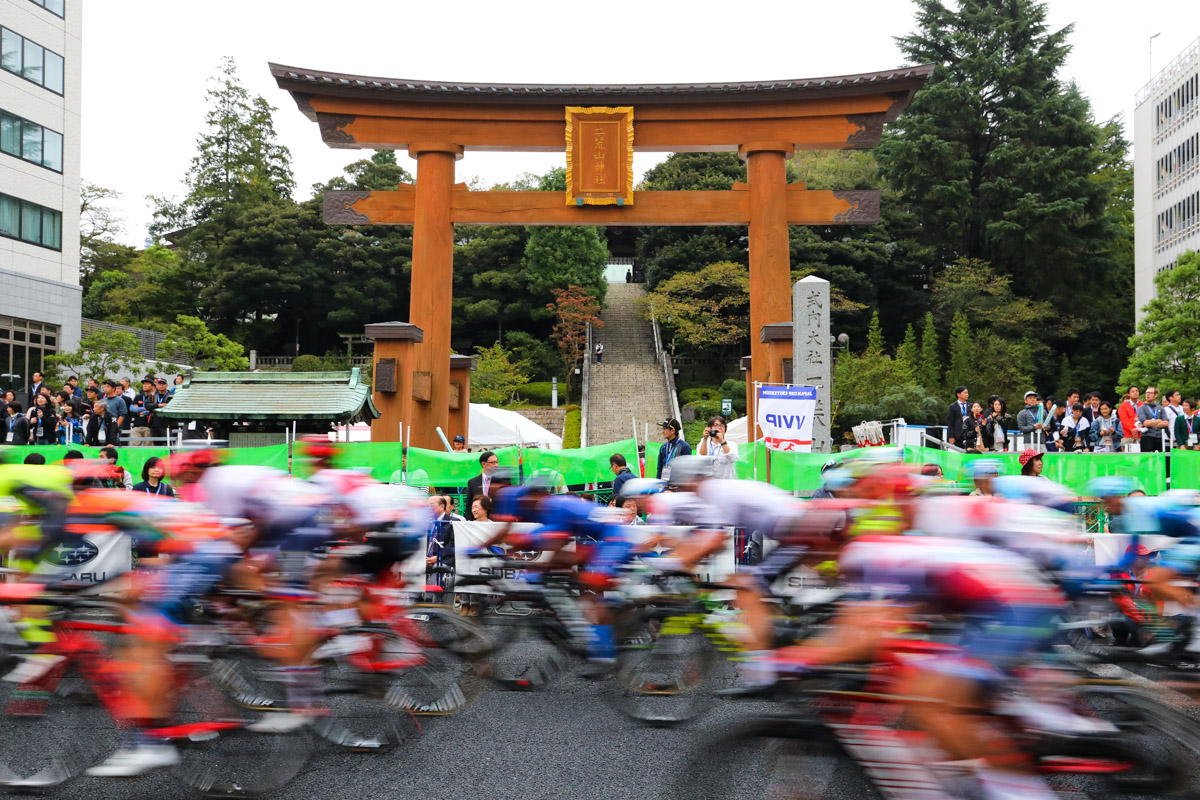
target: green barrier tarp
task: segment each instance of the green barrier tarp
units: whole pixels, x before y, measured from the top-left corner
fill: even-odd
[[[1092,478],[1114,475],[1130,477],[1151,495],[1166,490],[1167,456],[1160,453],[1130,454],[1073,454],[1045,453],[1043,475],[1082,494]],[[760,442],[739,447],[738,477],[768,482],[787,491],[811,492],[820,486],[820,467],[831,458],[844,461],[867,457],[896,457],[895,448],[863,448],[833,455],[774,451],[769,453]],[[636,475],[638,468],[634,439],[574,450],[523,449],[523,474],[529,476],[540,470],[558,472],[567,486],[611,481],[609,456],[621,452]],[[459,487],[479,473],[479,453],[456,453],[410,448],[409,471],[423,470],[431,487]],[[904,448],[904,459],[912,463],[939,463],[947,479],[969,485],[969,463],[985,457],[1002,461],[1006,475],[1020,473],[1017,453],[965,454],[926,448]],[[354,443],[342,445],[341,467],[368,467],[375,478],[388,482],[401,468],[401,447],[396,443]],[[226,463],[262,465],[282,470],[288,469],[288,445],[226,449]],[[1200,451],[1174,451],[1171,455],[1172,488],[1200,489]],[[168,457],[166,448],[120,447],[118,461],[139,481],[143,464],[150,456]],[[58,461],[70,449],[80,450],[86,458],[96,458],[98,448],[59,446],[0,448],[11,458],[39,451],[50,462]],[[646,474],[653,477],[661,443],[652,441],[646,445]],[[495,450],[502,465],[516,468],[518,456],[516,447]],[[304,467],[297,463],[297,473],[304,474]]]
[[[151,456],[157,456],[166,460],[170,454],[168,448],[148,447],[118,447],[118,464],[131,474],[134,483],[140,482],[143,465]],[[87,459],[97,459],[100,448],[71,445],[52,445],[48,446],[27,446],[16,448],[6,448],[8,453],[18,452],[18,460],[23,460],[26,455],[34,452],[42,454],[48,463],[60,462],[68,451],[74,450],[79,451]]]
[[[225,457],[224,463],[242,465],[255,465],[268,467],[284,471],[288,471],[288,444],[279,444],[277,445],[237,448],[232,448],[222,451]],[[140,448],[123,448],[124,451]]]

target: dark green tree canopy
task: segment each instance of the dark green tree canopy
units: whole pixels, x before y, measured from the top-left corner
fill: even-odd
[[[1129,164],[1119,122],[1101,126],[1093,120],[1090,105],[1074,85],[1058,78],[1069,52],[1070,27],[1053,32],[1047,25],[1047,5],[1037,0],[962,0],[953,7],[939,0],[917,0],[917,31],[898,40],[911,62],[936,64],[934,73],[876,150],[883,176],[904,199],[920,224],[916,231],[937,266],[962,258],[982,260],[1010,279],[1019,296],[1048,301],[1067,316],[1099,321],[1081,347],[1078,339],[1053,325],[1032,333],[1048,349],[1065,353],[1075,365],[1076,374],[1095,384],[1114,372],[1129,313],[1128,298],[1118,288],[1130,267],[1122,241],[1129,231],[1123,188]],[[1058,359],[1038,361],[1034,367],[1039,384],[1051,385],[1062,368]],[[1111,313],[1098,316],[1097,306]]]
[[[1145,314],[1129,344],[1132,354],[1129,364],[1121,373],[1115,390],[1118,398],[1128,385],[1155,385],[1161,390],[1179,389],[1187,399],[1200,397],[1200,254],[1190,251],[1179,258],[1173,267],[1159,272],[1155,277],[1156,297],[1146,306]]]

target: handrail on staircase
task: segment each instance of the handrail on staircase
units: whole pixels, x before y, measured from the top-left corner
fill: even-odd
[[[674,379],[674,371],[670,355],[662,344],[662,339],[653,304],[650,305],[652,328],[656,357],[663,367],[666,385],[670,399],[672,417],[677,420],[681,419],[681,415],[677,392]]]
[[[580,447],[589,447],[589,432],[588,421],[590,401],[590,377],[592,342],[592,328],[589,321],[586,325],[586,343],[581,371],[581,398],[580,402],[581,412]]]

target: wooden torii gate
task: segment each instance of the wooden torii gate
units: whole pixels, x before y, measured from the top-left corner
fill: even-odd
[[[878,143],[884,123],[895,119],[932,71],[931,65],[840,77],[770,82],[666,85],[537,85],[445,83],[348,75],[270,64],[277,85],[290,92],[304,114],[318,124],[323,141],[335,148],[406,149],[417,162],[416,182],[390,191],[326,191],[323,216],[329,224],[390,224],[414,226],[410,323],[421,330],[392,385],[404,402],[375,399],[384,417],[372,429],[373,441],[396,441],[401,413],[412,428],[413,446],[438,448],[435,427],[447,428],[450,404],[450,340],[454,225],[748,225],[752,356],[747,381],[766,380],[767,346],[757,334],[764,325],[791,321],[788,225],[872,224],[880,219],[878,191],[812,191],[786,182],[785,163],[797,149],[870,149]],[[568,165],[568,192],[471,191],[455,181],[455,161],[469,151],[566,151]],[[748,182],[727,191],[633,191],[633,151],[658,152],[737,152],[747,162]]]

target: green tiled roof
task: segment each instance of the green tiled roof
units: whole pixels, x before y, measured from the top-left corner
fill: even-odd
[[[376,420],[380,415],[371,400],[371,388],[362,382],[359,368],[345,372],[197,372],[186,380],[160,414],[167,419],[214,421],[218,420],[286,422],[296,420],[326,420],[340,422],[357,419]]]

